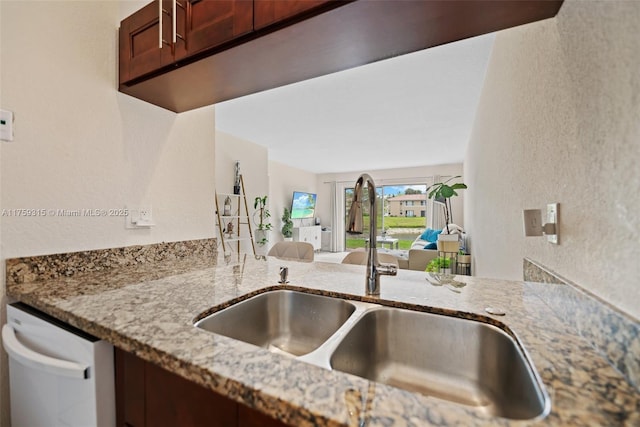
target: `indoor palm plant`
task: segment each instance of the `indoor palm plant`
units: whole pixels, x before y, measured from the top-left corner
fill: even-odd
[[[466,189],[467,185],[463,183],[455,183],[449,184],[449,182],[460,178],[462,176],[455,176],[443,182],[435,183],[427,189],[428,194],[428,198],[433,199],[434,202],[444,205],[443,206],[445,217],[445,228],[443,229],[443,233],[448,234],[450,233],[449,226],[452,218],[451,211],[451,198],[458,195],[457,190]]]
[[[462,177],[458,175],[450,178],[443,182],[434,183],[427,189],[428,197],[437,203],[443,206],[445,218],[445,227],[442,232],[438,237],[439,243],[439,250],[446,252],[458,252],[459,247],[458,236],[453,237],[454,231],[450,227],[452,218],[451,203],[451,198],[458,195],[457,190],[467,189],[467,185],[460,182],[452,182]]]
[[[267,197],[266,195],[262,197],[256,197],[254,201],[254,209],[256,209],[254,213],[254,222],[257,227],[255,235],[255,240],[258,245],[265,245],[268,241],[268,231],[272,229],[272,225],[269,221],[270,216],[271,216],[269,211],[266,207],[267,201]]]

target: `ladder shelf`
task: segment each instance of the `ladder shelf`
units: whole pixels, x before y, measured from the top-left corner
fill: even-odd
[[[244,185],[243,177],[240,174],[240,194],[220,193],[216,191],[215,198],[217,225],[222,245],[223,251],[226,255],[228,251],[232,251],[235,242],[235,252],[240,254],[241,244],[244,241],[250,241],[254,257],[256,254],[255,246]],[[242,234],[242,227],[246,228],[246,235]]]

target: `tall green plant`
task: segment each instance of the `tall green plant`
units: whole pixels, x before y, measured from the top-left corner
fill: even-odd
[[[256,209],[254,213],[254,222],[257,226],[256,236],[256,243],[260,245],[265,245],[268,241],[268,235],[267,231],[272,230],[272,224],[268,220],[271,216],[269,211],[266,207],[267,199],[266,195],[262,197],[256,197],[254,201],[254,209]],[[259,234],[257,231],[262,231]]]
[[[293,222],[291,218],[291,212],[288,208],[284,207],[284,212],[281,218],[283,222],[283,224],[281,230],[282,233],[285,238],[291,238],[293,233],[292,231],[293,229]]]
[[[457,190],[466,189],[467,185],[463,183],[455,183],[449,184],[450,181],[461,178],[461,176],[455,176],[443,182],[435,183],[428,188],[427,187],[428,198],[443,204],[445,216],[445,224],[446,234],[449,234],[449,225],[451,222],[452,215],[451,210],[451,198],[458,195]]]

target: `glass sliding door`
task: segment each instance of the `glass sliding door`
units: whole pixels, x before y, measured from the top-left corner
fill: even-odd
[[[378,247],[383,246],[387,248],[409,249],[413,241],[426,228],[427,220],[427,203],[426,184],[403,184],[399,185],[384,185],[376,188],[377,199],[377,225]],[[368,191],[364,191],[363,212],[364,210],[363,225],[363,235],[345,235],[345,249],[351,250],[365,246],[369,231]],[[346,221],[353,197],[353,188],[347,188],[344,195],[345,199],[345,221]]]
[[[362,207],[363,215],[363,229],[362,234],[353,234],[345,233],[345,248],[348,250],[359,248],[365,248],[369,234],[370,226],[369,197],[368,189],[364,188],[363,193]],[[377,202],[376,208],[378,236],[380,233],[383,215],[383,205],[382,188],[377,186],[376,191]],[[345,222],[346,222],[353,199],[354,191],[354,187],[345,189]]]

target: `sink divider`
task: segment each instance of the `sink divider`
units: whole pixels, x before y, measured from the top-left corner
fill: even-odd
[[[304,355],[295,357],[295,359],[330,370],[333,370],[330,364],[330,358],[336,348],[345,336],[362,317],[370,311],[383,308],[384,306],[377,304],[351,300],[345,300],[355,306],[355,310],[347,320],[323,343],[319,347],[313,351]]]

